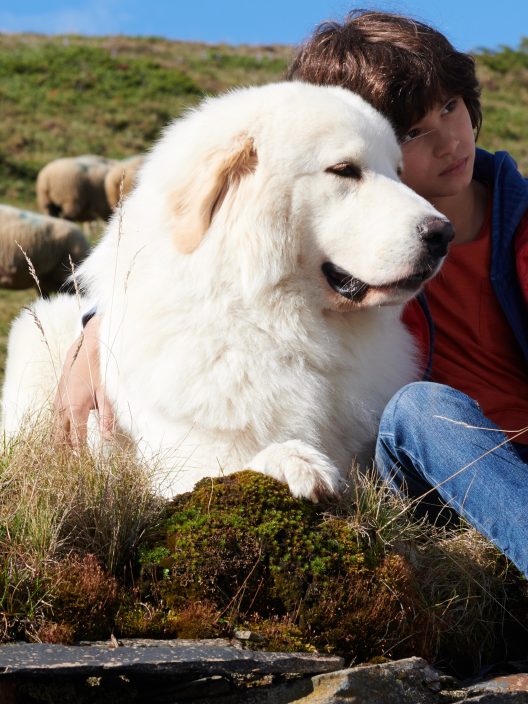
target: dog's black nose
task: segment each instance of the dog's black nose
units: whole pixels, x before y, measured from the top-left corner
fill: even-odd
[[[454,231],[450,221],[434,217],[428,217],[419,225],[418,232],[421,239],[425,244],[430,255],[438,259],[446,255],[448,250],[448,246],[454,237]]]

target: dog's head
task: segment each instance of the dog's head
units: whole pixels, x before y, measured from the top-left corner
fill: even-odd
[[[287,283],[289,290],[300,291],[318,307],[347,311],[362,306],[403,302],[415,294],[440,266],[453,235],[450,224],[431,205],[400,182],[401,152],[389,123],[359,97],[343,89],[296,83],[284,83],[236,91],[208,101],[181,121],[173,124],[155,149],[142,176],[149,180],[152,195],[163,193],[162,206],[177,250],[182,256],[229,268],[229,274],[248,296]]]

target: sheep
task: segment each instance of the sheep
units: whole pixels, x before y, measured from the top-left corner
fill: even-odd
[[[134,187],[137,173],[144,160],[144,156],[134,156],[118,162],[108,170],[105,179],[105,189],[108,202],[113,210],[118,205],[120,198],[125,196]]]
[[[82,155],[84,156],[59,158],[49,163],[40,170],[36,183],[37,199],[40,210],[48,215],[82,222],[95,220],[99,218],[106,220],[111,213],[105,191],[104,183],[107,172],[116,162],[111,159],[94,155]]]
[[[31,273],[30,267],[22,250],[26,253],[34,268],[41,292],[46,296],[62,287],[71,273],[70,256],[74,265],[78,264],[89,254],[90,244],[79,227],[68,221],[0,204],[0,287],[11,289],[24,289],[38,286]]]

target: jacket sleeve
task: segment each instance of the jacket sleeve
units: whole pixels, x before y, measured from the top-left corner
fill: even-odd
[[[515,240],[515,250],[517,274],[518,279],[525,302],[528,308],[528,210],[519,223]]]

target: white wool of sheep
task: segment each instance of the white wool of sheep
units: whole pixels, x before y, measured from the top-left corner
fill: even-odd
[[[0,205],[0,287],[11,289],[24,289],[36,286],[36,281],[30,270],[29,260],[38,280],[41,291],[45,294],[58,290],[72,273],[70,261],[77,266],[90,252],[90,244],[79,227],[68,221],[5,205]]]
[[[65,157],[54,160],[43,167],[38,175],[36,185],[37,201],[41,211],[49,215],[82,222],[100,219],[106,220],[111,213],[111,208],[108,202],[105,190],[105,178],[109,170],[117,161],[96,155],[83,155],[75,157]]]

